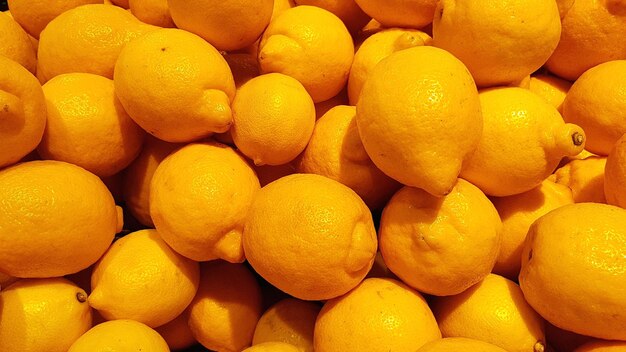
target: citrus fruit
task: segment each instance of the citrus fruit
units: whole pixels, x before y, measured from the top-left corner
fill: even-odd
[[[293,77],[302,84],[316,103],[329,99],[338,94],[343,88],[347,81],[354,54],[354,46],[349,32],[341,20],[329,11],[314,6],[302,5],[284,11],[272,20],[264,33],[260,43],[258,56],[261,73],[268,73],[277,72]]]
[[[366,13],[380,23],[385,27],[421,28],[431,23],[433,19],[437,2],[436,0],[394,0],[388,1],[366,0],[354,0],[363,10]]]
[[[141,21],[153,25],[161,27],[175,27],[175,25],[170,14],[167,0],[128,0],[131,13]]]
[[[0,72],[0,113],[0,168],[16,163],[36,148],[40,142],[44,132],[47,116],[45,98],[41,87],[37,79],[27,70],[18,63],[0,55],[0,65],[3,69]]]
[[[490,0],[462,1],[452,0],[443,0],[438,2],[433,23],[433,45],[448,51],[457,57],[465,64],[480,87],[503,85],[518,81],[540,68],[550,56],[559,42],[561,30],[559,11],[555,1],[533,0],[507,0],[494,2]]]
[[[604,182],[604,192],[607,203],[621,207],[626,209],[626,138],[622,137],[616,143],[606,160]]]
[[[464,337],[479,340],[493,344],[511,352],[533,351],[538,352],[543,351],[545,346],[544,329],[544,320],[531,307],[525,300],[522,291],[514,282],[494,274],[490,274],[484,280],[458,295],[435,298],[432,304],[432,308],[442,333],[443,337]]]
[[[393,196],[383,211],[379,232],[380,251],[389,269],[406,283],[421,292],[441,296],[454,295],[462,292],[483,279],[491,272],[499,251],[501,222],[496,209],[486,196],[475,186],[460,178],[449,194],[443,197],[436,197],[418,188],[404,187]]]
[[[0,43],[0,55],[8,58],[20,64],[29,71],[34,74],[36,70],[36,61],[37,63],[36,51],[31,42],[28,35],[15,20],[3,12],[0,17],[0,32],[3,33],[3,39]]]
[[[43,138],[37,150],[41,158],[64,161],[77,165],[101,177],[112,176],[128,166],[137,156],[141,150],[145,133],[127,114],[115,95],[113,81],[104,77],[87,73],[70,73],[57,76],[42,86],[46,100],[48,116]]]
[[[267,342],[260,344],[249,347],[243,350],[242,352],[298,352],[302,351],[295,346],[287,343],[281,342]]]
[[[571,82],[564,80],[552,75],[546,74],[538,74],[530,77],[529,85],[528,89],[532,92],[542,97],[553,106],[561,113],[564,100],[572,84]]]
[[[104,322],[95,326],[89,330],[78,339],[74,343],[66,352],[94,352],[117,351],[137,351],[166,352],[170,351],[164,339],[154,330],[142,323],[132,320],[122,319]]]
[[[315,173],[336,180],[349,187],[357,193],[370,208],[381,209],[393,194],[400,186],[397,182],[386,175],[376,167],[364,149],[356,124],[356,108],[352,106],[340,105],[332,108],[315,123],[315,128],[309,142],[298,161],[298,170],[303,173]]]
[[[348,83],[348,94],[351,105],[356,105],[364,83],[371,71],[381,60],[395,52],[412,47],[427,45],[431,43],[432,39],[429,35],[418,30],[412,29],[391,28],[383,30],[372,35],[363,41],[359,46],[355,54],[353,63],[350,71]]]
[[[315,324],[314,343],[315,352],[354,351],[415,351],[428,342],[442,338],[434,317],[424,298],[416,291],[398,281],[391,279],[369,278],[360,283],[356,288],[344,295],[327,301],[324,305]]]
[[[257,324],[254,333],[252,343],[254,345],[263,344],[269,342],[281,342],[290,344],[297,347],[298,351],[305,352],[313,352],[313,337],[315,322],[321,308],[321,306],[314,302],[304,301],[292,298],[286,298],[273,305],[264,312]]]
[[[242,243],[242,235],[245,219],[254,197],[260,187],[259,182],[253,170],[243,157],[229,147],[218,143],[194,143],[181,148],[162,161],[153,175],[150,191],[150,214],[156,228],[165,241],[177,252],[196,261],[203,261],[220,258],[233,262],[242,262],[244,258]]]
[[[233,125],[231,129],[232,138],[237,148],[257,165],[280,165],[290,162],[303,151],[310,139],[315,123],[315,109],[312,99],[300,82],[289,76],[278,73],[270,73],[253,78],[238,88],[237,93],[232,105],[233,115]]]
[[[626,126],[624,110],[626,106],[622,93],[626,88],[626,59],[607,62],[594,67],[582,74],[571,87],[563,103],[563,118],[567,122],[576,124],[583,128],[587,137],[585,147],[590,152],[600,155],[607,155],[617,141],[626,131]]]
[[[347,28],[351,33],[355,33],[365,26],[371,18],[366,14],[363,11],[356,2],[355,0],[295,0],[296,6],[305,5],[317,6],[329,11],[334,14],[343,21]]]
[[[416,351],[419,352],[452,352],[463,351],[486,352],[504,352],[505,350],[495,345],[478,340],[460,337],[450,337],[433,341],[425,345]]]
[[[560,3],[568,2],[573,3],[561,21],[561,35],[558,45],[546,64],[547,68],[555,74],[565,79],[573,81],[590,68],[611,60],[626,59],[626,44],[622,39],[626,34],[626,5],[620,0],[599,1],[595,0],[565,0]]]
[[[521,255],[528,230],[535,220],[552,210],[565,205],[574,203],[572,192],[568,187],[545,179],[540,185],[528,191],[519,194],[503,197],[493,197],[492,201],[499,214],[502,221],[501,244],[497,259],[493,269],[494,273],[513,280],[517,280],[521,264]]]
[[[9,9],[15,21],[19,23],[22,28],[35,38],[39,38],[41,31],[46,27],[48,23],[59,15],[73,8],[87,4],[102,4],[103,0],[80,0],[58,1],[53,2],[42,0],[11,0],[7,1]]]
[[[70,345],[91,327],[92,321],[91,309],[87,303],[87,294],[80,288],[66,279],[60,278],[50,278],[48,279],[23,279],[5,288],[0,293],[0,350],[5,351],[36,352],[44,351],[55,352],[66,352]]]
[[[39,40],[37,75],[45,82],[53,77],[64,73],[79,72],[92,73],[113,79],[114,66],[122,48],[133,39],[141,36],[157,28],[143,23],[128,12],[118,7],[101,4],[89,4],[73,8],[62,13],[48,23],[40,35]]]
[[[476,150],[464,164],[461,176],[478,187],[489,196],[506,196],[525,192],[537,186],[552,173],[564,156],[574,156],[583,150],[585,143],[585,133],[579,126],[572,124],[565,124],[557,110],[543,99],[526,89],[501,87],[481,91],[480,97],[484,126],[482,137]]]
[[[32,161],[19,164],[0,170],[0,223],[4,225],[0,226],[0,270],[14,277],[54,277],[74,273],[86,268],[98,260],[109,246],[115,236],[118,219],[114,201],[109,191],[98,177],[75,165],[57,161]]]
[[[534,222],[529,231],[522,254],[522,261],[519,282],[528,303],[547,320],[558,327],[580,334],[606,339],[626,340],[626,316],[617,312],[626,311],[626,289],[623,284],[626,277],[626,210],[614,206],[594,203],[579,203],[561,207],[543,216]]]
[[[262,188],[258,193],[248,213],[244,228],[243,245],[246,258],[256,272],[277,288],[297,298],[308,300],[328,299],[344,294],[358,284],[371,268],[377,248],[376,233],[370,211],[357,194],[349,188],[338,182],[322,176],[313,174],[294,174],[279,179]]]
[[[154,227],[150,213],[150,187],[152,178],[159,164],[170,154],[175,150],[183,146],[182,144],[169,143],[148,135],[139,156],[124,170],[122,182],[122,189],[123,199],[127,210],[142,224],[149,227]]]
[[[124,48],[116,64],[114,81],[116,94],[129,115],[144,129],[158,138],[170,142],[187,142],[208,136],[213,132],[225,132],[230,127],[232,119],[230,105],[235,93],[235,87],[232,75],[226,62],[215,48],[196,35],[179,29],[160,29],[135,40]],[[185,63],[185,69],[180,70],[181,62]],[[151,65],[144,65],[147,60]]]
[[[182,256],[174,251],[162,240],[157,231],[149,229],[131,233],[116,241],[96,264],[91,277],[91,292],[88,303],[107,320],[124,319],[136,320],[154,328],[169,322],[181,314],[193,299],[198,288],[199,278],[199,267],[198,263]]]
[[[201,264],[201,273],[200,286],[196,295],[188,309],[189,319],[188,323],[194,337],[204,346],[209,349],[228,352],[238,352],[251,345],[255,327],[262,313],[260,287],[254,276],[247,267],[242,264],[233,264],[218,260]]]
[[[482,120],[477,91],[471,76],[463,64],[448,52],[434,47],[421,46],[407,49],[393,53],[374,67],[364,85],[357,106],[356,120],[360,136],[366,151],[376,166],[389,176],[406,185],[421,188],[434,195],[441,196],[449,192],[455,184],[463,162],[477,147],[482,132]]]
[[[240,49],[250,45],[259,38],[268,24],[272,13],[273,5],[273,0],[215,0],[205,1],[167,0],[172,19],[178,28],[197,34],[220,50],[229,51]]]
[[[606,203],[606,198],[604,192],[605,172],[605,168],[607,157],[591,156],[584,159],[578,160],[573,160],[555,171],[554,178],[556,183],[562,184],[568,187],[572,190],[573,198],[576,203],[589,202],[602,203]]]

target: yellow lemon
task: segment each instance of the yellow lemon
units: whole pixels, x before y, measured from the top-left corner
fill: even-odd
[[[572,190],[573,198],[576,203],[589,202],[602,203],[606,203],[606,198],[604,193],[605,171],[605,166],[607,161],[607,157],[592,156],[579,160],[573,160],[555,171],[555,182],[567,186]]]
[[[397,182],[386,175],[376,167],[364,149],[356,124],[356,108],[352,106],[340,105],[332,108],[317,121],[311,138],[298,163],[298,171],[304,173],[312,173],[321,175],[338,181],[354,190],[370,208],[381,209],[393,194],[400,186]]]
[[[242,243],[242,234],[247,213],[260,186],[254,171],[242,156],[227,146],[217,143],[194,143],[181,148],[162,161],[153,175],[150,191],[150,215],[160,235],[174,250],[187,257],[197,261],[204,261],[220,258],[233,262],[242,262],[244,258]]]
[[[425,345],[416,352],[456,352],[460,351],[483,352],[504,352],[507,351],[495,345],[478,340],[460,337],[449,337],[433,341]]]
[[[272,14],[273,0],[217,0],[203,1],[167,0],[172,17],[177,27],[196,34],[200,36],[220,50],[231,51],[243,48],[251,44],[259,38],[268,24]]]
[[[532,92],[542,97],[553,106],[561,113],[564,100],[572,84],[571,82],[559,78],[548,74],[538,74],[530,77],[529,85],[528,89]]]
[[[36,78],[27,70],[18,63],[0,55],[0,96],[0,154],[0,168],[16,163],[36,148],[40,142],[44,132],[47,116],[45,99],[41,86]]]
[[[364,83],[372,70],[381,60],[395,52],[412,47],[427,45],[431,43],[432,39],[429,35],[421,31],[413,29],[390,28],[383,30],[372,35],[363,41],[359,46],[355,54],[353,63],[350,71],[348,83],[348,94],[351,105],[356,105]]]
[[[44,82],[56,76],[64,73],[79,72],[92,73],[113,79],[114,66],[122,48],[133,39],[141,36],[158,28],[143,23],[128,12],[118,7],[101,4],[89,4],[73,8],[62,13],[52,20],[40,34],[39,41],[37,74]]]
[[[273,305],[264,312],[257,324],[254,333],[252,343],[254,345],[263,344],[269,342],[281,342],[290,344],[296,347],[298,351],[305,352],[313,352],[313,339],[315,322],[321,308],[318,304],[291,298],[286,298]]]
[[[315,123],[315,107],[310,96],[300,82],[293,78],[279,73],[270,73],[253,78],[239,88],[232,105],[233,115],[233,126],[231,130],[233,141],[239,150],[257,165],[280,165],[290,162],[303,151],[310,139]]]
[[[39,38],[41,32],[47,25],[51,21],[59,15],[73,8],[87,4],[102,4],[104,0],[80,0],[58,1],[53,2],[44,0],[11,0],[7,2],[13,18],[19,23],[22,28],[35,38]]]
[[[98,177],[75,165],[57,161],[29,161],[0,170],[0,234],[0,270],[14,277],[55,277],[77,272],[90,266],[102,256],[113,240],[118,222],[118,216],[113,198],[107,188]]]
[[[64,278],[50,278],[48,279],[26,279],[18,281],[0,292],[0,350],[4,351],[35,352],[66,352],[70,345],[91,327],[92,321],[91,309],[87,303],[87,295],[84,290]]]
[[[115,242],[94,267],[91,279],[92,292],[89,297],[89,304],[108,320],[121,319],[133,319],[154,328],[162,325],[172,320],[182,313],[192,300],[198,288],[199,278],[199,266],[197,262],[188,259],[173,251],[160,237],[156,230],[142,230],[128,234]]]
[[[561,27],[559,11],[555,1],[535,0],[503,0],[495,2],[488,0],[461,1],[455,0],[443,0],[438,2],[433,25],[433,45],[448,51],[457,57],[468,67],[479,87],[503,85],[518,81],[540,68],[550,56],[559,42]]]
[[[570,6],[561,22],[561,36],[557,47],[547,62],[546,67],[552,72],[562,78],[573,81],[590,68],[611,60],[626,59],[626,44],[622,39],[626,34],[626,4],[620,0],[599,1],[595,0],[566,0],[558,2]]]
[[[44,84],[43,89],[46,100],[48,115],[46,127],[41,143],[37,150],[42,158],[64,161],[80,166],[101,177],[112,176],[128,166],[137,156],[141,150],[145,133],[127,114],[115,95],[113,81],[104,77],[87,73],[70,73],[57,76]]]
[[[463,162],[477,147],[482,132],[482,120],[477,90],[471,76],[463,64],[448,52],[434,47],[421,46],[407,49],[393,53],[374,67],[363,87],[357,106],[356,121],[361,139],[367,153],[378,168],[391,177],[408,186],[419,187],[436,196],[442,196],[449,192],[455,184]]]
[[[183,144],[168,143],[148,135],[140,154],[124,171],[122,182],[122,191],[126,209],[142,224],[149,227],[154,227],[152,219],[150,215],[150,187],[152,178],[159,164],[170,154],[175,150],[183,146]]]
[[[540,185],[528,191],[519,194],[503,197],[493,197],[492,201],[502,219],[501,242],[500,250],[493,271],[495,273],[513,280],[517,280],[521,265],[521,255],[528,230],[533,222],[550,211],[565,205],[574,203],[572,192],[568,187],[545,179]]]
[[[201,264],[201,272],[200,287],[194,299],[188,308],[190,328],[194,337],[205,347],[212,350],[228,352],[238,352],[251,345],[255,327],[262,313],[261,304],[261,293],[259,285],[254,276],[247,267],[242,264],[233,264],[218,260]]]
[[[334,14],[343,21],[346,26],[351,33],[355,33],[364,27],[368,23],[371,18],[359,7],[355,0],[295,0],[296,5],[310,5],[319,7],[329,11]]]
[[[513,282],[498,275],[490,274],[484,280],[458,295],[446,297],[437,297],[432,304],[432,308],[442,333],[443,337],[464,337],[480,340],[493,344],[511,352],[541,352],[545,349],[544,326],[544,320],[531,307],[524,299],[524,295],[518,286]]]
[[[97,352],[120,351],[137,351],[166,352],[170,351],[164,339],[154,330],[142,323],[132,320],[123,319],[104,322],[93,327],[78,339],[74,343],[66,352]]]
[[[626,89],[626,60],[616,60],[601,64],[590,69],[579,77],[568,92],[563,105],[563,118],[567,122],[576,124],[583,128],[587,137],[585,148],[592,153],[600,155],[607,155],[617,141],[626,131],[626,126],[624,110],[626,109],[626,102],[623,98],[622,91]]]
[[[329,99],[338,94],[343,88],[347,81],[354,54],[353,42],[349,32],[341,20],[329,11],[313,6],[302,5],[284,11],[271,21],[261,40],[258,57],[261,73],[277,72],[293,77],[303,85],[316,103]]]
[[[175,27],[175,25],[170,14],[167,0],[128,0],[131,13],[143,22],[160,27]]]
[[[373,352],[402,351],[415,351],[427,343],[442,338],[434,317],[424,298],[416,291],[398,281],[391,279],[369,278],[360,283],[356,288],[344,295],[327,301],[324,305],[315,324],[314,341],[315,352],[369,351]]]
[[[390,0],[386,1],[370,0],[355,0],[358,5],[363,9],[363,11],[386,27],[421,28],[432,22],[434,17],[437,0]]]
[[[452,295],[460,293],[483,279],[491,272],[499,252],[501,222],[496,209],[486,196],[475,186],[460,178],[449,194],[443,197],[436,197],[418,188],[404,187],[393,196],[383,211],[380,223],[379,237],[381,253],[389,269],[406,283],[421,292],[437,295]]]
[[[115,66],[114,84],[116,94],[129,115],[144,129],[158,138],[170,142],[187,142],[208,136],[213,132],[224,132],[229,129],[232,119],[230,105],[235,93],[234,81],[227,63],[215,48],[198,36],[182,30],[169,28],[157,30],[133,41],[124,47]]]
[[[298,352],[302,351],[295,346],[287,343],[281,342],[267,342],[260,344],[249,347],[243,350],[242,352]]]
[[[277,288],[297,298],[308,300],[328,299],[344,294],[358,284],[371,268],[377,248],[376,233],[370,211],[357,194],[349,188],[338,182],[322,176],[313,174],[294,174],[279,179],[262,188],[258,193],[250,209],[244,226],[243,244],[246,258],[257,273]]]
[[[501,87],[481,91],[480,100],[484,122],[483,134],[476,150],[464,164],[461,176],[477,186],[489,196],[505,196],[522,193],[537,186],[552,173],[564,156],[574,156],[583,150],[585,143],[585,132],[577,125],[564,123],[558,111],[546,101],[526,89]]]
[[[626,210],[614,206],[594,203],[580,203],[564,206],[552,211],[535,221],[529,231],[522,254],[522,261],[519,282],[528,303],[547,320],[558,327],[580,334],[606,339],[626,340],[626,315],[619,313],[626,311],[626,288],[623,284],[626,279]]]
[[[615,205],[626,209],[626,138],[622,137],[617,142],[607,157],[604,173],[604,193],[608,204]]]
[[[36,64],[37,60],[36,55],[36,51],[31,42],[28,35],[12,17],[2,12],[0,18],[0,32],[3,33],[3,39],[0,43],[0,55],[8,58],[20,64],[29,71],[34,74],[36,71]]]

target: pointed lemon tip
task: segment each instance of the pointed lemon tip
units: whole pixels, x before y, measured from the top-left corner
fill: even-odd
[[[207,127],[210,131],[208,132],[221,133],[227,132],[230,128],[232,123],[232,111],[230,107],[230,100],[228,96],[224,91],[217,89],[206,89],[202,98],[202,109],[201,113],[206,120]]]
[[[227,261],[231,263],[242,263],[245,259],[242,241],[242,231],[238,229],[233,229],[220,238],[215,245],[213,252],[215,256],[219,258]]]

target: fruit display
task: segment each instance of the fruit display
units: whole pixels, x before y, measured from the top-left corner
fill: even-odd
[[[626,0],[7,0],[0,3],[0,352],[626,352]]]

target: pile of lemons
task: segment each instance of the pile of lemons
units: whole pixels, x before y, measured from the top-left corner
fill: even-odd
[[[66,0],[8,0],[9,12],[0,13],[0,352],[118,352],[129,351],[308,352],[455,352],[626,352],[626,131],[626,1],[620,0]]]

